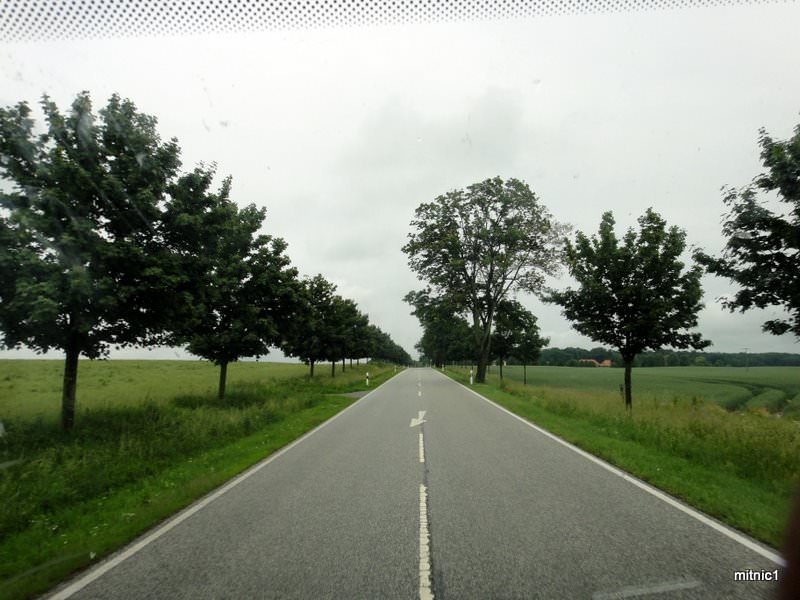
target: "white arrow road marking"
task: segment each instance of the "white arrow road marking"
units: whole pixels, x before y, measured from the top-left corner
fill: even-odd
[[[671,592],[674,591],[692,589],[700,586],[701,582],[694,580],[678,580],[647,585],[623,588],[613,592],[597,592],[592,595],[592,600],[617,600]]]
[[[426,411],[419,411],[418,416],[417,418],[412,418],[410,423],[410,427],[414,427],[418,425],[420,425],[425,422],[424,417],[426,413]]]
[[[419,392],[418,390],[418,397],[421,397],[422,395],[421,389]]]

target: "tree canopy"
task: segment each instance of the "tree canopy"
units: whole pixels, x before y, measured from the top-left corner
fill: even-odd
[[[437,197],[434,201],[422,204],[416,209],[408,242],[402,249],[408,256],[409,266],[421,279],[429,284],[434,294],[457,307],[471,318],[474,350],[478,362],[477,381],[483,383],[490,354],[492,324],[498,304],[509,292],[517,290],[538,293],[542,288],[545,276],[557,273],[560,266],[563,236],[567,228],[556,222],[525,183],[514,178],[504,181],[497,177]]]
[[[114,95],[96,115],[87,92],[79,94],[65,116],[46,95],[41,103],[47,125],[44,133],[36,134],[29,104],[22,102],[13,107],[0,108],[0,178],[11,185],[11,192],[0,192],[0,206],[8,212],[0,217],[0,327],[5,347],[27,346],[43,353],[54,347],[66,353],[62,402],[62,425],[69,430],[73,424],[78,361],[80,354],[94,359],[107,353],[109,346],[153,342],[163,333],[167,319],[162,310],[164,295],[181,275],[169,272],[159,228],[168,189],[180,165],[177,141],[162,142],[156,131],[156,118],[139,113],[133,103]]]
[[[418,318],[423,329],[423,335],[416,347],[423,358],[431,361],[436,367],[440,367],[447,361],[467,359],[471,360],[475,358],[472,332],[469,323],[458,314],[458,308],[444,298],[434,298],[429,290],[409,292],[403,299],[414,307],[412,314]]]
[[[209,360],[220,367],[218,396],[224,398],[228,364],[242,357],[266,355],[270,347],[281,343],[288,322],[294,315],[298,298],[297,270],[290,266],[290,259],[285,255],[286,243],[281,239],[258,233],[263,224],[266,210],[250,205],[240,209],[230,198],[231,180],[226,178],[217,194],[207,193],[214,170],[204,172],[198,168],[195,173],[182,179],[179,183],[187,187],[195,208],[190,217],[180,219],[182,236],[189,244],[175,244],[178,260],[192,275],[186,312],[178,315],[173,324],[174,342],[185,344],[191,353]]]
[[[499,362],[501,380],[503,376],[503,363],[512,356],[525,365],[534,363],[538,357],[541,349],[549,340],[541,338],[536,317],[516,300],[505,299],[498,304],[495,327],[492,337],[492,354]]]
[[[281,347],[285,354],[296,357],[310,366],[310,374],[313,378],[315,363],[328,358],[330,351],[330,327],[328,322],[333,306],[336,286],[319,274],[311,278],[305,278],[302,282],[299,298],[299,306],[296,319],[289,325],[283,339]]]
[[[779,306],[790,312],[788,318],[773,319],[764,323],[763,330],[778,335],[789,332],[800,338],[800,124],[790,139],[783,141],[773,139],[762,128],[760,135],[761,158],[765,171],[750,184],[740,189],[725,188],[724,202],[730,211],[724,216],[723,233],[728,239],[721,257],[712,257],[701,251],[696,252],[695,258],[712,273],[729,279],[740,287],[731,298],[724,299],[723,304],[732,311]],[[768,194],[776,195],[778,202],[785,207],[784,212],[769,207]]]
[[[566,262],[570,273],[578,282],[580,288],[549,292],[548,299],[562,306],[564,315],[577,331],[596,341],[618,349],[625,364],[625,390],[626,406],[631,407],[630,371],[635,356],[648,349],[658,349],[664,346],[700,349],[710,345],[699,333],[687,331],[697,325],[697,314],[703,306],[700,279],[703,270],[698,264],[686,269],[680,258],[686,247],[685,232],[674,226],[667,229],[666,222],[651,209],[638,219],[639,233],[630,228],[620,242],[614,232],[615,221],[611,212],[604,213],[597,236],[588,237],[582,233],[577,233],[574,244],[568,242]]]

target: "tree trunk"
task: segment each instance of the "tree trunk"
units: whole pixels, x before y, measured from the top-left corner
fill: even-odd
[[[315,362],[314,360],[310,360],[310,377],[313,378],[314,374],[314,368]]]
[[[527,385],[526,366],[526,364],[523,364],[524,381],[524,385]]]
[[[62,389],[62,407],[61,422],[63,430],[71,430],[74,425],[78,360],[80,352],[77,342],[73,340],[69,340],[67,344]]]
[[[353,359],[351,358],[349,360],[350,366],[352,369],[353,365]]]
[[[631,379],[631,372],[633,363],[633,359],[624,359],[624,368],[625,400],[626,410],[630,412],[632,409]]]
[[[335,377],[335,371],[336,363],[333,359],[331,362],[331,376],[332,378]]]
[[[342,372],[346,371],[345,370],[345,358],[342,358]]]
[[[503,360],[501,357],[499,360],[499,373],[501,381],[503,380]]]
[[[220,400],[224,399],[226,385],[227,373],[228,361],[224,361],[220,363],[219,387],[218,388],[218,397]]]
[[[485,383],[485,381],[489,363],[489,340],[483,340],[483,346],[480,350],[476,376],[476,383]]]
[[[356,359],[356,362],[357,366],[360,365],[360,359]]]

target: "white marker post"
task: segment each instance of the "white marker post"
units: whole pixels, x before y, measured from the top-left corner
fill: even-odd
[[[369,384],[369,374],[370,373],[366,372],[366,385],[368,388]]]
[[[471,367],[469,374],[469,379],[470,385],[473,385],[473,371]]]

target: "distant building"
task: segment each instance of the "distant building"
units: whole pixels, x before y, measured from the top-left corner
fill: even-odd
[[[599,367],[611,367],[612,365],[611,360],[604,360],[601,362],[599,362],[594,359],[578,359],[577,363],[582,363],[586,366]]]

